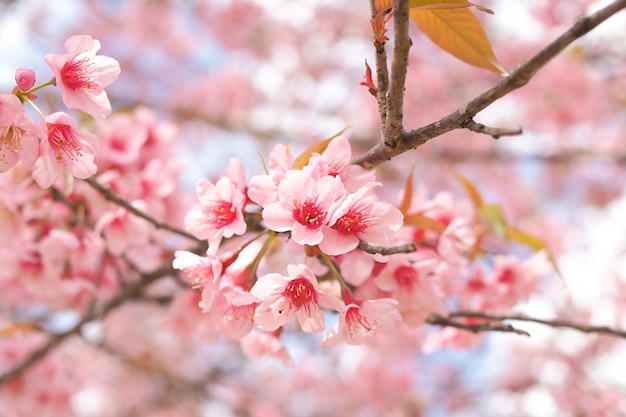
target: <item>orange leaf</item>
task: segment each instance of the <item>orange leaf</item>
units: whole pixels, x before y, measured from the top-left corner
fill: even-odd
[[[342,129],[342,130],[330,137],[320,141],[314,144],[297,157],[294,162],[294,168],[299,170],[306,166],[314,152],[320,154],[325,151],[331,141],[345,132],[348,128],[348,126]]]
[[[411,174],[407,178],[404,189],[404,196],[401,204],[399,208],[402,214],[406,216],[411,204],[413,187],[412,174],[415,168],[415,161],[411,170]]]
[[[0,328],[0,337],[9,336],[18,333],[33,331],[36,329],[32,324],[26,323],[12,323]]]
[[[528,233],[522,231],[512,226],[508,226],[506,232],[505,237],[509,240],[517,242],[525,245],[531,248],[536,251],[546,250],[548,255],[548,259],[554,268],[555,272],[560,276],[562,276],[559,268],[557,263],[552,254],[548,251],[547,244],[544,240],[538,237]]]
[[[416,213],[409,215],[405,216],[404,220],[404,224],[415,227],[420,229],[431,230],[439,233],[443,233],[447,226],[443,223],[428,217],[420,213]]]
[[[497,62],[490,43],[481,24],[471,11],[466,7],[461,8],[429,9],[410,9],[410,17],[427,36],[437,45],[459,59],[471,65],[489,70],[504,75],[508,74]]]
[[[478,208],[482,207],[484,205],[482,197],[480,193],[470,180],[465,177],[456,170],[452,169],[453,173],[465,188],[467,192],[475,207]]]
[[[489,9],[466,0],[411,0],[409,8],[414,9],[419,9],[424,10],[431,9],[439,9],[464,8],[473,6],[482,11],[489,14],[494,14],[492,10]]]
[[[375,0],[375,7],[377,11],[382,12],[392,8],[393,6],[393,0]]]

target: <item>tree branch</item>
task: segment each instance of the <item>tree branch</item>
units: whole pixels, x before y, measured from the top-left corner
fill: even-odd
[[[486,134],[491,136],[495,139],[498,139],[502,136],[512,136],[521,135],[524,133],[520,127],[514,128],[502,128],[490,127],[480,123],[475,122],[473,119],[471,119],[464,123],[463,127],[471,131],[478,133]]]
[[[454,314],[450,314],[450,317],[444,317],[437,314],[431,313],[427,319],[426,323],[434,325],[457,328],[473,332],[473,333],[488,332],[505,332],[514,333],[530,337],[529,333],[523,330],[518,329],[508,324],[488,322],[480,323],[468,323],[456,321],[451,318]]]
[[[143,275],[140,281],[130,284],[123,288],[100,308],[93,311],[85,315],[80,322],[65,332],[54,335],[43,345],[39,348],[31,353],[27,358],[13,368],[0,375],[0,386],[9,381],[21,375],[32,366],[36,364],[44,358],[47,354],[60,345],[69,337],[79,332],[83,325],[97,319],[102,319],[110,312],[124,303],[128,300],[136,298],[140,296],[145,288],[154,282],[164,277],[174,275],[178,272],[172,268],[172,258],[164,263],[162,267],[152,272]]]
[[[359,241],[358,248],[363,251],[370,254],[375,254],[388,255],[402,253],[411,253],[416,251],[418,249],[414,243],[410,243],[398,246],[391,247],[387,247],[378,245],[371,244],[363,241]]]
[[[92,177],[83,180],[102,195],[105,199],[114,203],[152,224],[159,229],[164,229],[199,243],[205,242],[187,232],[157,220],[133,206],[126,200],[112,192],[110,188],[102,185],[96,181],[97,180]]]
[[[397,142],[385,142],[379,144],[354,161],[355,164],[371,169],[392,158],[409,150],[414,149],[432,139],[450,131],[461,128],[479,112],[487,107],[500,98],[527,84],[532,77],[545,65],[574,41],[587,33],[613,15],[626,7],[626,0],[616,0],[594,14],[580,19],[569,29],[528,61],[504,78],[492,88],[481,94],[465,105],[436,122],[403,134],[401,140]]]
[[[606,335],[615,337],[626,338],[626,331],[616,329],[606,326],[593,326],[581,324],[566,320],[555,319],[553,320],[533,318],[522,314],[495,314],[479,312],[463,311],[452,313],[448,317],[453,317],[474,318],[490,320],[503,321],[507,320],[539,323],[547,326],[559,328],[568,328],[587,333],[593,333]]]
[[[387,116],[382,135],[382,142],[378,145],[394,149],[400,146],[404,136],[403,119],[403,110],[404,92],[408,63],[408,56],[411,45],[411,41],[408,34],[409,26],[409,0],[394,0],[394,47],[392,60],[389,91],[387,95]]]

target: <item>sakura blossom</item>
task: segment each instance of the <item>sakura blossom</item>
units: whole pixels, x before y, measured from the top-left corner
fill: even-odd
[[[26,115],[22,104],[18,98],[13,94],[0,94],[0,172],[6,172],[15,165],[18,161],[22,161],[25,166],[31,168],[34,163],[37,156],[38,150],[37,128],[35,123]]]
[[[36,160],[33,169],[33,177],[42,188],[48,188],[58,180],[66,170],[75,177],[82,179],[87,178],[95,174],[97,170],[94,160],[96,151],[99,147],[99,139],[94,134],[79,130],[77,123],[67,114],[63,112],[56,112],[41,119],[39,127],[39,134],[41,139],[39,147],[39,155]]]
[[[320,346],[327,348],[334,346],[344,341],[349,344],[357,345],[365,343],[368,338],[373,336],[380,331],[390,331],[402,321],[402,317],[398,309],[398,302],[394,299],[390,298],[369,300],[358,300],[351,297],[353,301],[346,305],[345,309],[340,314],[339,322],[332,328],[328,332],[320,343]]]
[[[340,255],[356,248],[360,241],[387,246],[391,245],[393,238],[403,223],[403,215],[399,210],[388,203],[378,200],[370,191],[378,183],[369,183],[346,197],[342,203],[333,213],[327,225],[323,227],[324,239],[320,243],[320,248],[328,255]]]
[[[323,331],[325,327],[324,315],[319,307],[342,311],[343,305],[339,299],[320,290],[315,275],[305,264],[289,264],[288,269],[288,275],[284,276],[277,273],[271,273],[260,277],[249,292],[261,300],[254,317],[254,321],[264,330],[272,331],[277,329],[295,318],[304,332],[318,333]]]
[[[345,196],[345,190],[341,181],[338,177],[326,176],[314,181],[305,171],[288,171],[278,187],[278,201],[271,203],[264,208],[262,214],[267,227],[278,232],[291,231],[294,241],[302,245],[318,245],[324,237],[323,231],[325,226]]]
[[[45,60],[55,75],[57,85],[60,89],[66,106],[73,109],[79,109],[89,114],[96,119],[106,118],[111,112],[111,105],[106,92],[104,88],[116,80],[120,72],[120,65],[115,59],[105,56],[96,54],[101,48],[100,42],[88,35],[76,35],[68,38],[65,42],[66,53],[61,55],[51,54],[46,55]]]
[[[227,238],[245,233],[246,227],[242,211],[246,202],[245,194],[237,188],[228,177],[223,177],[214,184],[207,180],[199,180],[196,188],[200,203],[200,207],[190,212],[185,218],[185,223],[188,230],[201,239],[208,239],[210,248],[216,248],[223,236]]]

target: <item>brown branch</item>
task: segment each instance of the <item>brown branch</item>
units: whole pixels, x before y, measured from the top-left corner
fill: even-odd
[[[487,332],[503,332],[514,333],[530,337],[529,333],[523,330],[519,329],[507,324],[489,322],[479,323],[467,323],[456,321],[452,319],[453,315],[451,313],[450,317],[444,317],[437,314],[431,313],[425,323],[435,325],[458,328],[476,333]]]
[[[359,241],[358,248],[363,251],[370,254],[374,254],[389,255],[401,253],[408,253],[415,252],[417,249],[416,245],[413,243],[406,244],[393,247],[387,247],[378,245],[374,245],[363,241]]]
[[[617,0],[592,15],[579,19],[573,26],[529,60],[503,79],[493,87],[475,98],[467,104],[441,119],[428,125],[403,134],[402,140],[397,143],[393,142],[379,144],[353,162],[367,169],[371,169],[392,158],[409,150],[414,149],[432,139],[452,130],[461,128],[479,112],[509,93],[527,84],[537,72],[575,40],[581,37],[613,15],[626,7],[626,0]]]
[[[541,324],[552,327],[561,328],[567,328],[587,333],[593,333],[606,335],[615,337],[626,338],[626,331],[616,329],[606,326],[593,326],[577,323],[571,321],[558,319],[540,319],[527,316],[523,314],[495,314],[479,312],[459,311],[460,312],[451,313],[450,317],[476,318],[489,320],[506,321],[504,320],[531,322]]]
[[[515,136],[524,134],[521,127],[513,128],[502,128],[490,127],[480,123],[475,122],[473,119],[471,119],[464,123],[463,127],[471,131],[478,133],[486,134],[491,136],[495,139],[499,139],[501,136]]]
[[[122,289],[112,298],[108,301],[100,308],[90,312],[83,317],[80,322],[65,332],[54,335],[43,345],[35,351],[31,352],[27,358],[13,368],[0,375],[0,386],[9,381],[21,375],[32,366],[36,364],[44,358],[49,353],[64,342],[69,337],[79,332],[83,325],[97,319],[102,319],[110,312],[129,300],[139,297],[147,286],[160,279],[177,273],[172,266],[172,259],[168,259],[162,267],[150,273],[144,274],[139,282],[130,284]]]
[[[408,57],[411,44],[411,40],[408,35],[409,25],[409,0],[394,0],[394,47],[392,59],[389,91],[387,95],[387,116],[383,130],[380,146],[388,147],[392,149],[404,146],[401,144],[404,135],[403,120],[403,107],[405,83],[408,66]]]
[[[185,231],[159,221],[133,206],[126,200],[112,192],[110,188],[102,185],[96,181],[97,180],[92,177],[83,180],[102,195],[105,199],[114,203],[152,224],[159,229],[164,229],[194,241],[200,243],[204,242],[191,234]]]

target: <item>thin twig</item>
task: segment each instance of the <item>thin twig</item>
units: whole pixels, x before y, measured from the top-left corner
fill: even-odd
[[[387,56],[384,41],[378,42],[375,38],[376,54],[377,91],[376,98],[377,100],[381,122],[381,129],[385,127],[387,115],[387,94],[389,87],[389,77],[387,65]],[[375,0],[370,0],[371,15],[372,23],[376,19],[379,12],[375,5]],[[376,39],[376,32],[374,36]]]
[[[389,255],[403,253],[411,253],[416,251],[418,249],[414,243],[410,243],[392,247],[388,247],[377,245],[372,244],[362,241],[360,241],[358,245],[359,249],[367,253],[374,254]]]
[[[392,158],[409,150],[414,149],[432,139],[450,131],[461,128],[479,112],[509,93],[527,84],[538,71],[574,41],[581,37],[613,15],[626,7],[626,0],[616,0],[594,14],[580,19],[568,30],[492,88],[481,94],[465,105],[436,122],[403,134],[402,140],[397,143],[384,143],[378,144],[353,162],[369,170]]]
[[[479,312],[463,311],[451,313],[449,317],[476,318],[490,320],[503,321],[507,320],[539,323],[547,326],[561,328],[568,328],[587,333],[596,333],[615,337],[626,338],[626,331],[616,329],[606,326],[593,326],[577,323],[571,321],[559,319],[543,319],[535,318],[522,314],[495,314]]]
[[[479,323],[470,323],[460,322],[452,319],[453,315],[451,313],[450,317],[444,317],[437,314],[431,313],[426,321],[429,324],[449,327],[453,327],[473,332],[473,333],[488,332],[503,332],[514,333],[530,337],[529,333],[523,330],[519,329],[507,324],[489,322]]]
[[[92,177],[83,180],[102,195],[105,199],[114,203],[124,208],[135,215],[149,222],[159,229],[164,229],[199,243],[204,242],[191,234],[185,231],[157,220],[142,211],[131,205],[128,201],[112,192],[110,188],[102,185],[96,181],[97,180]]]
[[[511,128],[499,128],[487,126],[483,124],[475,122],[473,119],[471,119],[464,123],[463,127],[471,131],[478,133],[486,134],[491,136],[495,139],[498,139],[502,136],[515,136],[524,134],[521,127]]]

